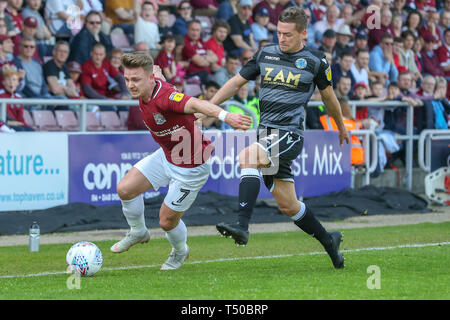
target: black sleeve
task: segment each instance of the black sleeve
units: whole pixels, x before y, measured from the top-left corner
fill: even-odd
[[[44,76],[44,80],[47,81],[47,77],[50,76],[56,76],[58,79],[59,74],[55,64],[51,60],[44,64],[43,68]]]
[[[260,55],[261,51],[262,50],[258,50],[254,55],[242,68],[239,72],[241,76],[247,80],[255,80],[260,73],[260,70],[259,65],[257,61]]]
[[[332,86],[332,75],[331,68],[328,63],[324,54],[321,58],[319,67],[317,73],[314,78],[314,82],[317,86],[319,90],[323,90],[329,86]]]

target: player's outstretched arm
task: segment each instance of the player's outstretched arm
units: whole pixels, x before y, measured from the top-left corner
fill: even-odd
[[[213,97],[210,101],[212,103],[218,105],[229,99],[236,94],[239,89],[248,81],[244,78],[238,73],[226,82]]]
[[[326,107],[328,113],[335,121],[339,131],[339,136],[340,144],[342,147],[344,140],[349,144],[349,137],[343,121],[341,108],[338,100],[335,94],[332,86],[327,86],[324,90],[320,90],[320,95],[321,93],[322,100]]]
[[[187,102],[184,109],[185,113],[190,114],[197,113],[201,113],[205,115],[217,118],[227,123],[233,128],[237,130],[247,130],[250,126],[252,121],[250,117],[245,115],[234,113],[230,113],[226,111],[214,104],[206,100],[201,100],[191,96]]]

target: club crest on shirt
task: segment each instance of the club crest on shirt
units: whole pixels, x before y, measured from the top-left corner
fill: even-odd
[[[154,113],[153,116],[156,123],[156,124],[160,125],[166,122],[166,119],[159,113]]]
[[[184,94],[178,92],[174,92],[169,96],[169,100],[175,101],[176,102],[180,102],[184,96]]]
[[[307,66],[307,62],[304,58],[300,58],[295,61],[295,66],[299,69],[305,69]]]

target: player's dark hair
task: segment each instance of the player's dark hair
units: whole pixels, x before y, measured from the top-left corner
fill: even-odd
[[[282,11],[278,19],[279,22],[288,23],[295,23],[296,27],[296,30],[300,33],[307,29],[307,18],[305,12],[300,8],[292,6],[293,7],[289,7]]]
[[[138,52],[140,51],[132,53],[127,53],[123,54],[121,59],[122,65],[126,68],[132,69],[143,68],[145,72],[152,73],[153,71],[153,60],[151,56],[146,52]]]

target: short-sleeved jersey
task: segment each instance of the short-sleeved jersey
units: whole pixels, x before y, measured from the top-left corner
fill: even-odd
[[[305,47],[296,53],[288,54],[281,51],[278,45],[269,45],[261,48],[241,70],[239,75],[248,80],[255,80],[260,74],[261,82],[259,97],[260,103],[260,126],[289,130],[302,136],[305,113],[304,109],[312,95],[316,86],[322,90],[332,85],[331,69],[323,52]]]
[[[139,105],[144,123],[152,135],[154,139],[162,148],[168,161],[173,164],[180,167],[191,168],[196,167],[206,162],[213,151],[213,147],[210,140],[204,137],[200,129],[194,122],[197,118],[192,114],[186,114],[184,111],[186,102],[192,97],[179,92],[170,84],[158,78],[155,79],[156,84],[150,100],[147,103],[139,99]]]

